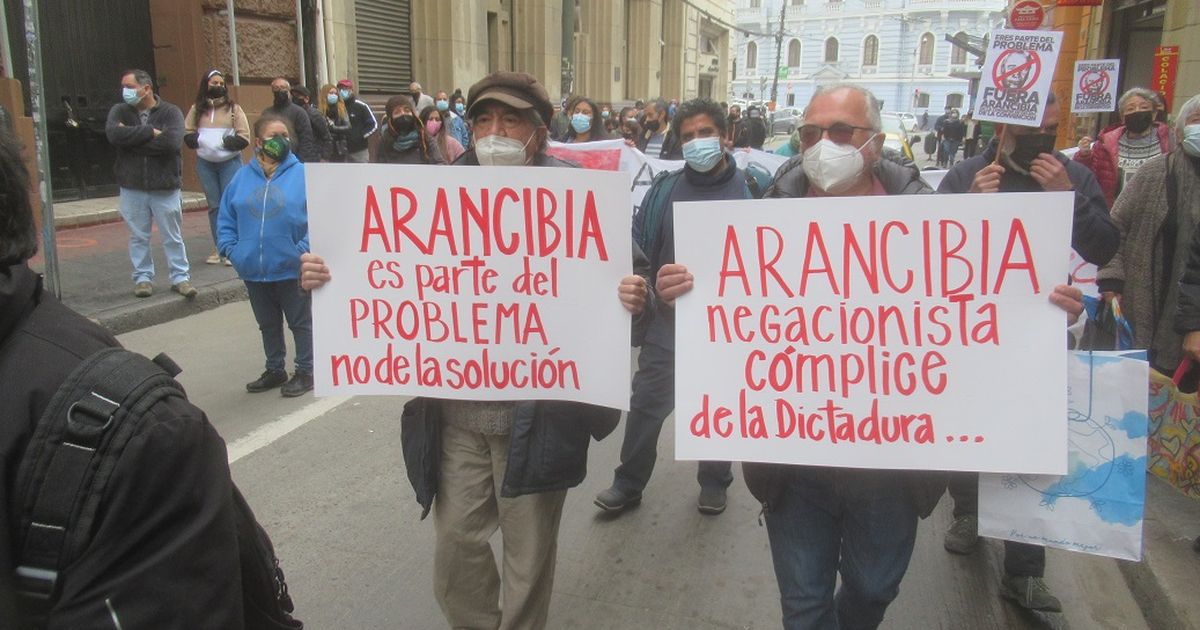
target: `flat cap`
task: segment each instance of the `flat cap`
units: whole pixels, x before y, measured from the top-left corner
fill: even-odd
[[[548,127],[552,117],[552,104],[545,89],[537,79],[526,73],[499,71],[486,76],[471,87],[468,93],[466,108],[467,116],[472,116],[479,104],[491,100],[502,103],[517,109],[534,109]]]

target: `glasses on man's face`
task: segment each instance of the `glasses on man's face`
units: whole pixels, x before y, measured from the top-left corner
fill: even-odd
[[[506,132],[513,131],[522,125],[525,121],[523,117],[514,112],[509,112],[497,115],[495,112],[482,112],[476,116],[472,122],[472,126],[478,131],[493,131],[497,125]]]
[[[871,128],[851,125],[839,122],[827,127],[823,127],[813,124],[802,125],[799,129],[799,137],[802,144],[807,146],[815,144],[820,141],[823,135],[827,134],[831,141],[838,144],[851,144],[854,133],[858,130],[871,131]]]

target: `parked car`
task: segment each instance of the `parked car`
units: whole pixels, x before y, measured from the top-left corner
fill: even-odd
[[[771,134],[784,134],[788,135],[792,134],[801,123],[802,119],[802,109],[795,107],[784,107],[776,110],[771,116]]]
[[[899,114],[891,113],[881,113],[882,131],[885,135],[884,146],[898,151],[911,160],[915,159],[911,146],[916,143],[917,139],[913,132],[915,125],[907,124]]]

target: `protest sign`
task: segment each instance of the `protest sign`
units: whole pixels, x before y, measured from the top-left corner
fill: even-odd
[[[993,33],[979,86],[975,120],[1031,126],[1040,126],[1049,94],[1062,40],[1062,33],[1057,31],[998,30]]]
[[[615,295],[621,278],[631,273],[631,237],[627,198],[628,174],[561,168],[313,164],[306,166],[311,249],[327,261],[333,280],[313,294],[314,370],[316,394],[401,394],[477,400],[557,399],[627,409],[629,393],[630,318]]]
[[[1145,493],[1146,443],[1148,424],[1146,385],[1150,373],[1144,351],[1073,352],[1069,362],[1069,466],[1066,476],[981,474],[979,482],[979,534],[986,536],[1123,559],[1140,560]]]
[[[1047,297],[1066,277],[1073,193],[1058,192],[975,195],[910,195],[689,203],[675,205],[675,257],[694,277],[694,289],[676,302],[676,454],[679,459],[732,460],[874,468],[968,470],[1063,474],[1066,464],[1066,425],[1046,421],[1066,412],[1066,317]]]
[[[1120,62],[1119,58],[1105,60],[1081,60],[1075,62],[1071,112],[1077,114],[1082,113],[1111,112],[1117,108],[1117,90]]]

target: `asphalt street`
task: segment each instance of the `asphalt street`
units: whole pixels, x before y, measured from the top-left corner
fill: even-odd
[[[276,544],[300,616],[311,629],[429,629],[446,627],[431,589],[432,522],[422,522],[401,462],[398,420],[403,397],[283,399],[277,393],[247,394],[243,385],[262,371],[262,356],[258,333],[247,302],[239,302],[120,336],[123,344],[149,355],[165,350],[185,369],[179,380],[228,442],[234,476]],[[739,479],[731,486],[729,508],[722,516],[702,516],[696,510],[695,463],[673,461],[670,429],[662,431],[659,466],[640,507],[615,520],[598,515],[591,498],[608,484],[618,456],[622,427],[591,450],[588,480],[568,494],[559,542],[557,574],[549,627],[590,630],[652,628],[690,630],[779,628],[780,614],[765,529],[758,524],[758,506]],[[998,596],[1000,544],[992,541],[971,557],[952,556],[942,549],[941,536],[950,519],[947,500],[922,524],[909,572],[883,626],[888,629],[1148,628],[1114,561],[1050,550],[1047,580],[1065,606],[1064,615],[1024,615]]]

